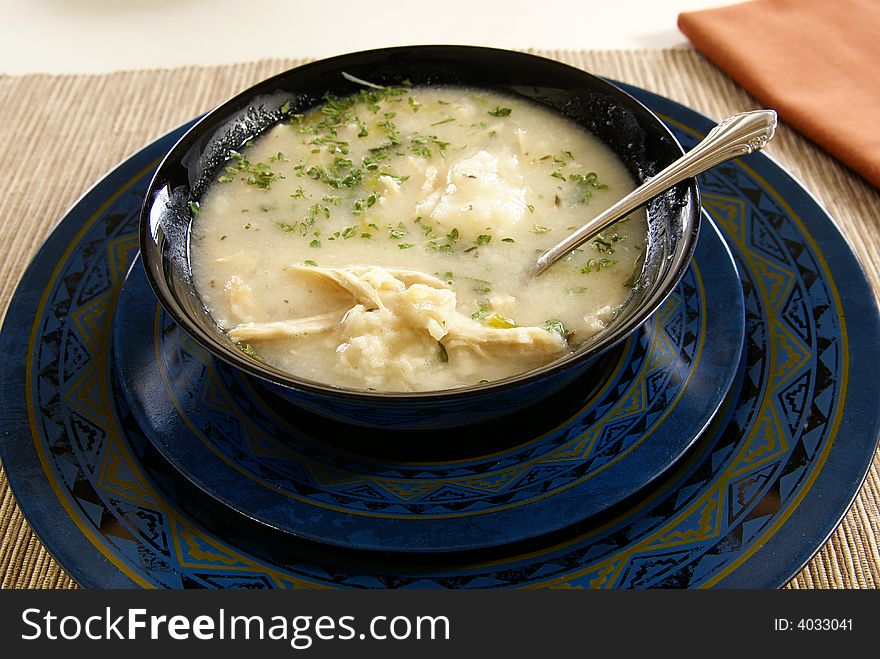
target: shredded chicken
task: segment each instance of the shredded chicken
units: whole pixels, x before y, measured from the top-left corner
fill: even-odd
[[[299,265],[294,265],[287,269],[294,273],[315,277],[333,285],[352,296],[359,303],[370,309],[385,309],[382,294],[389,292],[400,292],[415,283],[435,288],[448,288],[445,282],[435,277],[416,271],[389,269],[371,266],[355,266],[347,268],[335,268]]]
[[[242,323],[228,333],[236,341],[273,340],[336,330],[339,342],[336,349],[340,368],[362,370],[371,385],[383,386],[388,378],[405,378],[408,382],[418,377],[417,370],[444,356],[469,354],[505,358],[513,356],[542,361],[562,354],[567,346],[564,338],[557,333],[538,327],[494,327],[485,325],[458,311],[456,294],[445,281],[418,271],[399,270],[370,266],[339,268],[297,265],[287,268],[290,272],[324,281],[344,292],[351,298],[353,304],[346,309],[301,319],[260,323],[254,322]]]
[[[483,325],[464,316],[460,322],[455,323],[449,330],[444,341],[449,349],[462,346],[486,348],[494,346],[511,348],[516,347],[526,348],[530,351],[542,351],[546,353],[561,353],[565,348],[565,342],[559,334],[535,326],[506,328],[495,328]]]
[[[253,322],[241,323],[228,332],[230,338],[236,341],[248,341],[290,338],[328,331],[339,324],[341,318],[339,312],[335,311],[324,314],[293,320],[265,322]]]
[[[224,292],[229,298],[231,312],[236,319],[247,321],[252,320],[254,315],[253,292],[252,288],[244,283],[242,279],[234,274],[227,282],[224,288]]]

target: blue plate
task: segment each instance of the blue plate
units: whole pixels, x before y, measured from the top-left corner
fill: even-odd
[[[352,548],[399,551],[452,551],[506,544],[555,531],[580,521],[628,497],[668,469],[696,439],[720,405],[735,376],[744,338],[744,316],[741,287],[729,252],[710,221],[701,238],[692,267],[656,315],[605,362],[547,401],[495,420],[450,431],[412,432],[377,431],[336,423],[292,407],[237,369],[216,360],[178,327],[156,302],[139,262],[134,265],[122,289],[114,323],[114,342],[123,390],[140,426],[164,457],[209,494],[251,518],[298,536]]]
[[[880,416],[880,384],[874,376],[880,326],[875,300],[860,267],[828,216],[798,183],[762,154],[720,167],[702,177],[703,205],[718,225],[737,262],[746,312],[746,335],[736,381],[716,418],[680,462],[645,489],[598,515],[553,533],[506,545],[437,555],[372,552],[318,544],[267,528],[221,506],[181,476],[159,456],[127,404],[115,374],[111,344],[116,304],[137,244],[133,226],[150,171],[174,141],[177,131],[130,158],[86,195],[59,224],[21,281],[0,334],[5,357],[0,399],[4,407],[2,457],[14,492],[31,525],[66,570],[85,586],[228,587],[524,587],[779,586],[797,572],[835,527],[861,484],[877,445]],[[643,91],[626,88],[663,116],[686,147],[692,146],[713,123],[681,106]]]

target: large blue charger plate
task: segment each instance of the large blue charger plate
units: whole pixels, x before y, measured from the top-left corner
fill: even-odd
[[[330,547],[279,532],[229,511],[181,476],[155,450],[128,405],[115,375],[111,342],[114,313],[125,273],[136,252],[135,218],[149,174],[178,132],[159,140],[121,165],[83,198],[56,228],[21,281],[0,336],[4,356],[0,400],[3,404],[2,457],[14,494],[34,529],[63,567],[82,585],[100,587],[627,587],[778,587],[795,574],[832,531],[856,494],[876,449],[880,424],[880,384],[873,375],[880,327],[875,298],[853,254],[827,214],[803,188],[771,160],[759,154],[715,169],[701,177],[704,207],[718,225],[737,262],[746,314],[746,335],[734,385],[714,421],[670,472],[611,509],[553,533],[498,547],[446,553],[440,557]],[[712,127],[709,120],[664,98],[623,86],[664,118],[687,149]]]

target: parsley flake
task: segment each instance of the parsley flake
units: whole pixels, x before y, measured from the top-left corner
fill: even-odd
[[[505,117],[510,115],[512,111],[510,108],[504,107],[496,107],[494,110],[488,111],[488,114],[494,117]]]

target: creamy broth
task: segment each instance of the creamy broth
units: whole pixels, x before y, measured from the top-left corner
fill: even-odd
[[[195,284],[210,314],[246,352],[296,376],[344,388],[396,391],[441,390],[501,379],[554,360],[605,327],[626,300],[646,246],[645,213],[634,213],[535,279],[527,274],[530,263],[542,252],[635,187],[620,160],[594,136],[571,121],[530,102],[475,89],[418,87],[409,89],[371,89],[349,99],[330,99],[306,116],[294,115],[236,152],[197,206],[190,249]]]

